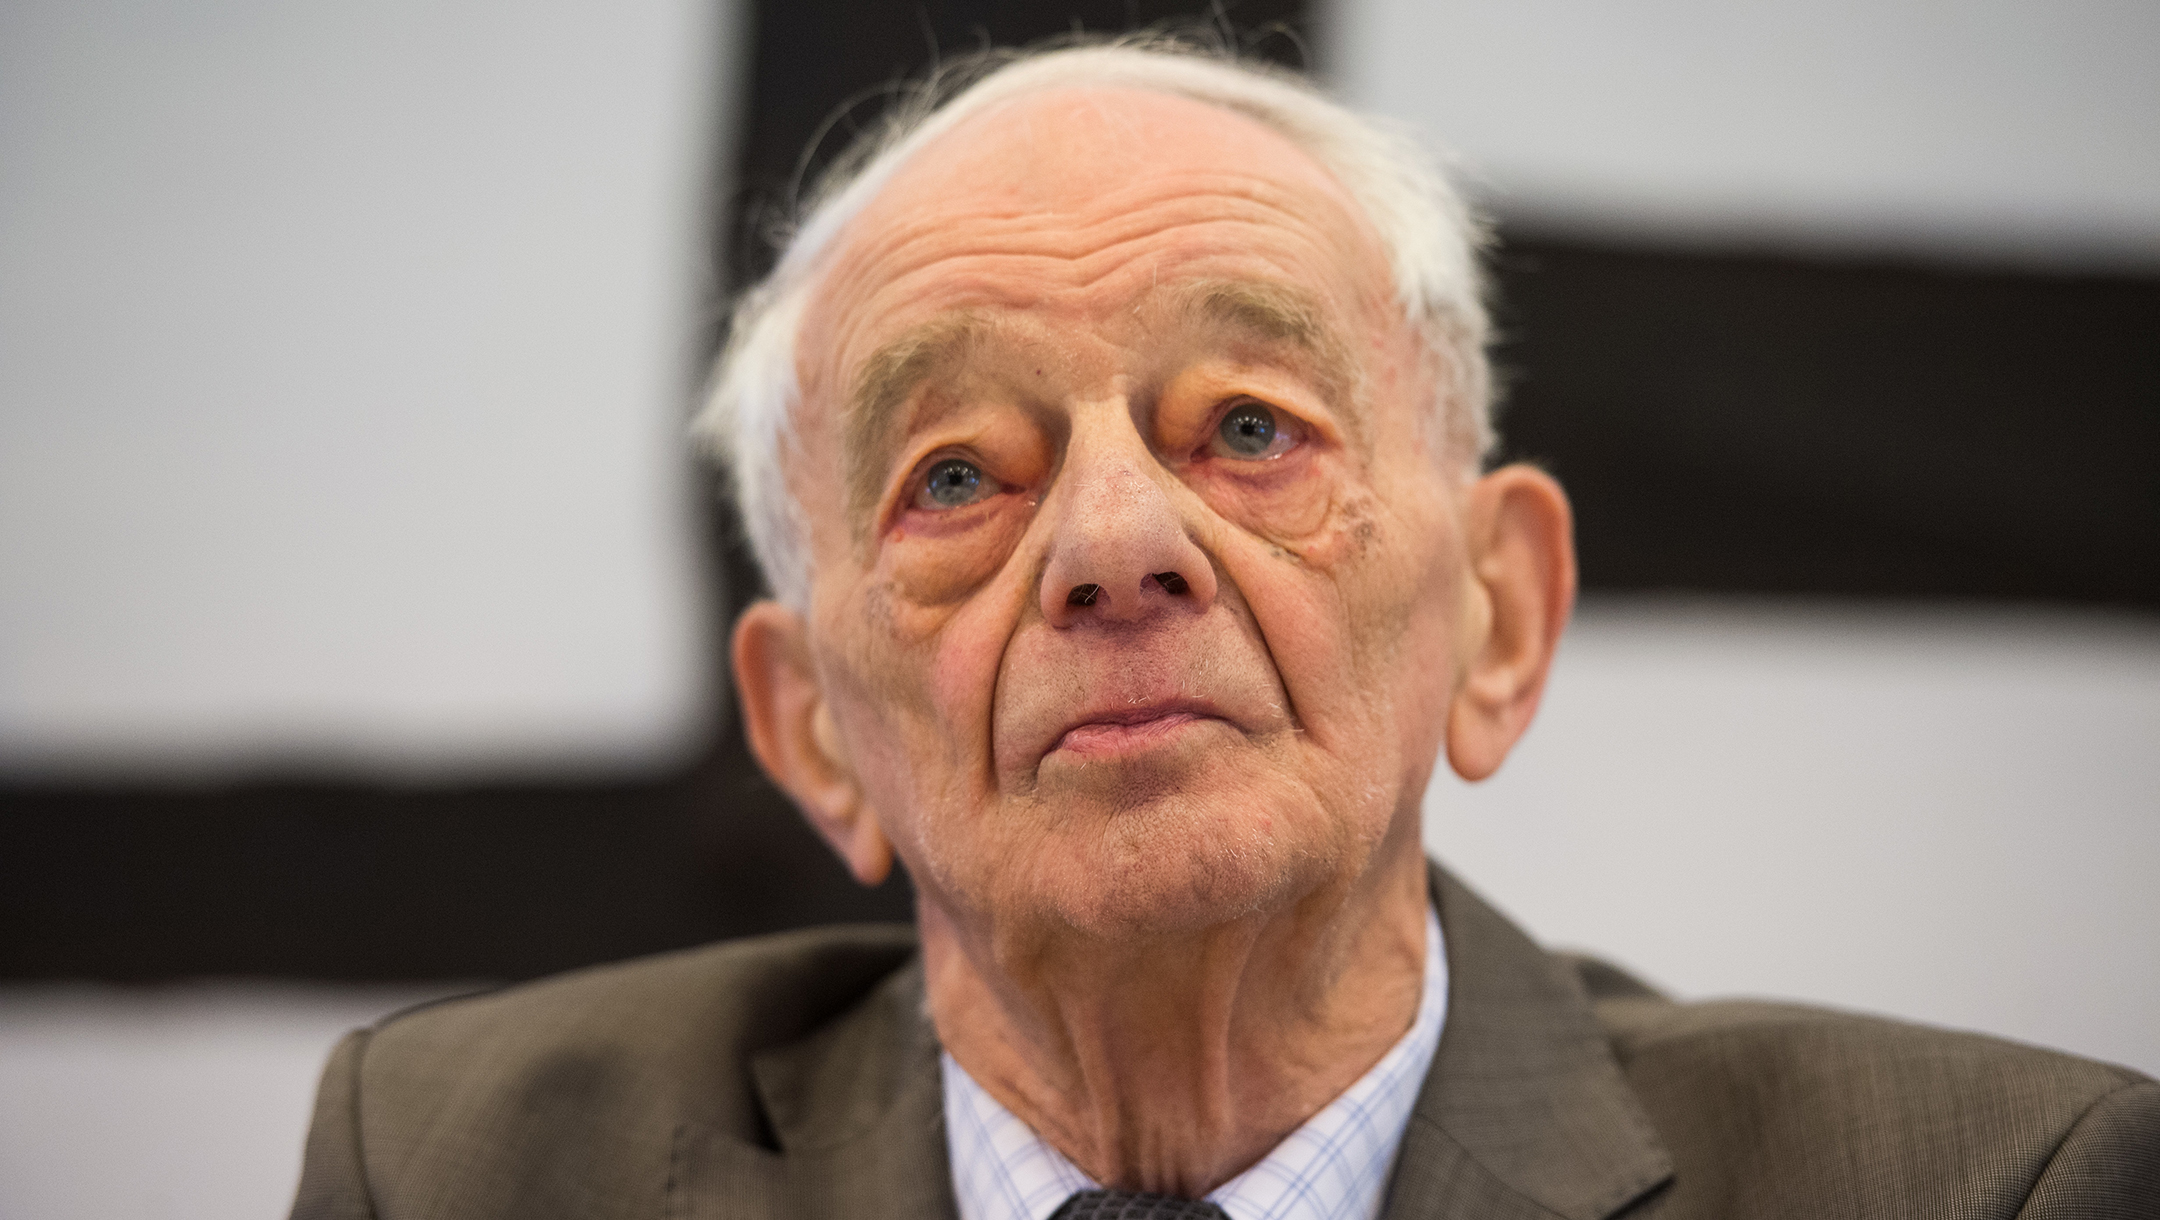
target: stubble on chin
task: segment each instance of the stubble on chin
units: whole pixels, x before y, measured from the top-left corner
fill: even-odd
[[[1000,807],[994,815],[996,840],[925,861],[940,872],[931,885],[961,907],[968,923],[994,928],[1000,941],[1079,937],[1106,942],[1145,942],[1187,936],[1291,906],[1318,889],[1344,883],[1369,864],[1376,838],[1356,829],[1370,814],[1336,808],[1305,781],[1271,774],[1241,783],[1213,782],[1204,770],[1198,778],[1174,785],[1158,775],[1128,776],[1123,784],[1105,785],[1124,800],[1105,804],[1100,788],[1077,796],[1048,785]]]

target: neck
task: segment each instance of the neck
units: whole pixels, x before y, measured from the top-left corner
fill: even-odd
[[[943,1045],[983,1088],[1089,1176],[1108,1186],[1199,1198],[1251,1165],[1371,1068],[1414,1022],[1422,992],[1427,893],[1423,859],[1414,836],[1361,876],[1305,894],[1281,909],[1250,914],[1205,928],[1161,936],[1091,937],[1050,921],[1023,930],[962,919],[924,892],[921,919],[930,1007]]]

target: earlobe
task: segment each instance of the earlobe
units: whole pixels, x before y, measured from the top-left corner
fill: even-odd
[[[773,601],[761,601],[744,610],[733,635],[733,671],[750,746],[765,771],[793,800],[810,823],[866,886],[878,885],[890,874],[894,854],[872,807],[865,800],[812,661],[806,625],[801,616]]]
[[[1465,534],[1470,576],[1462,631],[1457,640],[1460,667],[1447,725],[1447,749],[1450,766],[1466,780],[1482,780],[1496,771],[1534,716],[1561,634],[1572,611],[1577,579],[1570,507],[1556,480],[1531,466],[1512,465],[1488,474],[1472,488],[1466,505]]]

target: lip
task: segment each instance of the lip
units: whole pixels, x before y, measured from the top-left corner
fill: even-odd
[[[1218,709],[1205,701],[1180,699],[1134,705],[1121,705],[1092,710],[1073,719],[1060,732],[1047,754],[1066,753],[1099,758],[1143,750],[1158,745],[1201,723],[1211,721],[1228,722]]]

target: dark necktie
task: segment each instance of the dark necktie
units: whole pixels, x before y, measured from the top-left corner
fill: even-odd
[[[1225,1211],[1211,1202],[1190,1200],[1159,1194],[1104,1190],[1085,1190],[1072,1195],[1052,1215],[1050,1220],[1228,1220]]]

